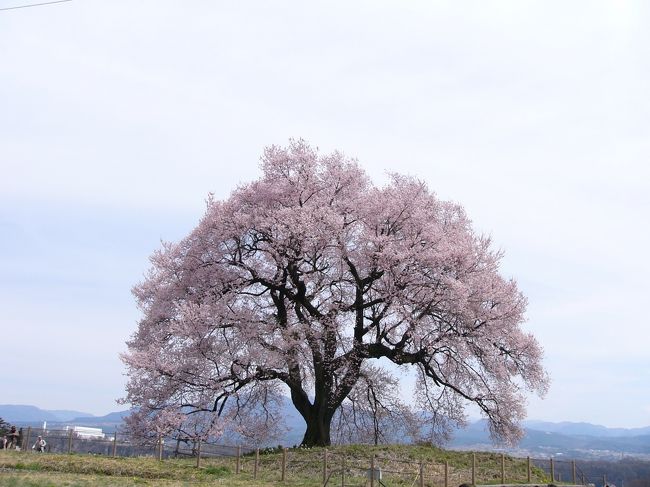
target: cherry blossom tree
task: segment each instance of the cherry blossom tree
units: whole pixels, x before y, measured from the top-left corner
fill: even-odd
[[[324,156],[303,141],[291,141],[288,147],[269,146],[261,159],[262,178],[238,188],[223,202],[210,197],[204,217],[191,234],[178,243],[167,243],[152,256],[150,273],[133,291],[144,315],[123,356],[129,376],[125,401],[139,408],[138,420],[157,428],[178,429],[193,414],[214,414],[214,428],[234,427],[243,435],[262,438],[266,427],[280,424],[278,401],[284,391],[306,423],[304,445],[330,445],[333,417],[366,396],[378,415],[381,404],[395,411],[399,403],[385,396],[401,394],[395,378],[400,369],[409,369],[416,376],[412,408],[429,423],[432,432],[443,432],[464,422],[466,405],[474,403],[487,419],[493,438],[511,442],[520,438],[527,391],[543,395],[548,385],[540,348],[533,336],[522,329],[526,300],[513,281],[499,275],[500,252],[492,249],[490,239],[475,232],[461,205],[439,200],[420,179],[394,174],[383,188],[373,184],[359,165],[339,152]]]

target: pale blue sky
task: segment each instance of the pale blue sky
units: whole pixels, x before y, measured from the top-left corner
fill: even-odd
[[[506,251],[503,272],[516,278],[529,298],[528,325],[544,346],[552,384],[547,400],[530,399],[531,419],[583,421],[626,427],[650,425],[650,355],[647,350],[650,186],[650,100],[646,92],[650,82],[650,13],[646,2],[288,2],[76,0],[56,5],[0,12],[0,325],[4,345],[0,360],[3,403],[31,404],[50,409],[78,409],[101,415],[120,408],[113,400],[123,394],[123,368],[118,356],[139,318],[129,291],[147,269],[147,258],[162,240],[179,240],[198,222],[208,191],[223,199],[237,184],[258,176],[257,162],[265,144],[285,144],[289,137],[303,137],[326,152],[337,148],[358,159],[378,183],[388,171],[406,172],[424,179],[441,197],[462,203],[477,226]],[[0,0],[0,9],[25,2]]]

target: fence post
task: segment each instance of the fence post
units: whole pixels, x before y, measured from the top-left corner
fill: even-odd
[[[504,484],[505,484],[505,454],[502,453],[501,458],[501,483]]]
[[[32,428],[28,426],[27,431],[27,432],[25,440],[24,445],[20,446],[22,447],[22,450],[26,450],[29,448],[31,432]]]
[[[159,434],[158,437],[157,452],[158,460],[161,461],[162,461],[163,439],[161,434]]]
[[[345,474],[346,462],[345,460],[346,458],[344,453],[342,456],[342,460],[341,479],[341,487],[345,487]]]
[[[370,471],[370,487],[374,487],[374,481],[375,461],[375,457],[374,452],[371,456]]]
[[[324,485],[327,481],[328,467],[328,453],[327,448],[324,448],[323,463],[323,483]]]
[[[553,458],[550,458],[550,462],[551,480],[553,482],[555,482],[555,473],[554,462]]]
[[[112,457],[116,457],[116,452],[117,434],[117,429],[114,434],[112,449]]]
[[[476,483],[476,453],[473,452],[472,455],[472,485],[475,485]]]
[[[531,459],[529,455],[527,458],[527,482],[530,483],[531,483]]]
[[[281,476],[281,481],[284,482],[286,478],[286,467],[287,455],[287,451],[286,447],[283,447],[282,455]]]
[[[236,474],[239,474],[241,470],[241,445],[238,445],[237,448],[236,467]]]
[[[196,467],[199,468],[200,468],[201,455],[201,439],[199,436],[198,440],[197,449],[197,460]]]
[[[71,454],[72,450],[72,440],[73,430],[71,429],[69,429],[68,440],[68,454]]]
[[[424,465],[422,460],[420,460],[419,469],[419,487],[424,487]]]
[[[254,472],[253,475],[254,479],[257,479],[259,462],[259,448],[257,448],[255,454]]]
[[[575,486],[577,482],[576,471],[576,461],[574,460],[572,460],[572,482]]]
[[[444,472],[445,476],[444,483],[444,487],[449,487],[449,461],[447,460],[445,461]]]

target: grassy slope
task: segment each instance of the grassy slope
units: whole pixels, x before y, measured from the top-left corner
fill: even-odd
[[[283,485],[289,487],[314,487],[322,485],[323,449],[289,450],[287,457],[286,482],[280,482],[282,454],[277,451],[261,455],[257,480],[253,480],[254,456],[242,457],[240,475],[235,475],[235,458],[202,459],[201,468],[196,469],[196,459],[171,459],[160,462],[152,458],[114,458],[92,455],[42,454],[0,451],[0,486],[101,486],[131,486],[154,485],[166,487],[186,485],[198,486],[211,485],[266,487]],[[354,445],[328,448],[328,465],[333,478],[329,485],[341,485],[341,467],[345,461],[346,484],[363,485],[371,454],[376,455],[376,466],[381,466],[384,482],[392,487],[416,485],[421,460],[425,474],[425,485],[444,485],[444,461],[449,462],[450,486],[471,481],[471,453],[447,451],[427,446],[380,446]],[[483,453],[478,455],[478,472],[477,483],[495,483],[501,479],[501,456],[494,454]],[[506,481],[511,482],[526,482],[526,460],[506,458]],[[535,468],[532,480],[540,482],[547,480],[542,472]]]

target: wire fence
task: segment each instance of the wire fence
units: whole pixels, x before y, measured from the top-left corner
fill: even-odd
[[[374,454],[362,447],[338,451],[324,449],[312,452],[301,448],[292,449],[280,448],[274,449],[237,445],[226,445],[194,438],[169,438],[155,435],[145,438],[118,432],[111,435],[89,431],[78,431],[73,428],[58,430],[25,428],[21,432],[17,447],[24,451],[39,451],[38,438],[45,440],[44,452],[103,455],[109,457],[152,457],[162,461],[174,458],[192,458],[200,468],[202,463],[214,465],[217,460],[235,474],[245,474],[254,479],[262,477],[268,480],[292,481],[318,478],[323,486],[352,486],[447,487],[465,484],[471,485],[521,483],[560,483],[580,485],[593,485],[575,461],[509,457],[499,453],[479,453],[465,452],[455,456],[453,462],[433,462],[426,459],[405,459],[388,453]]]

